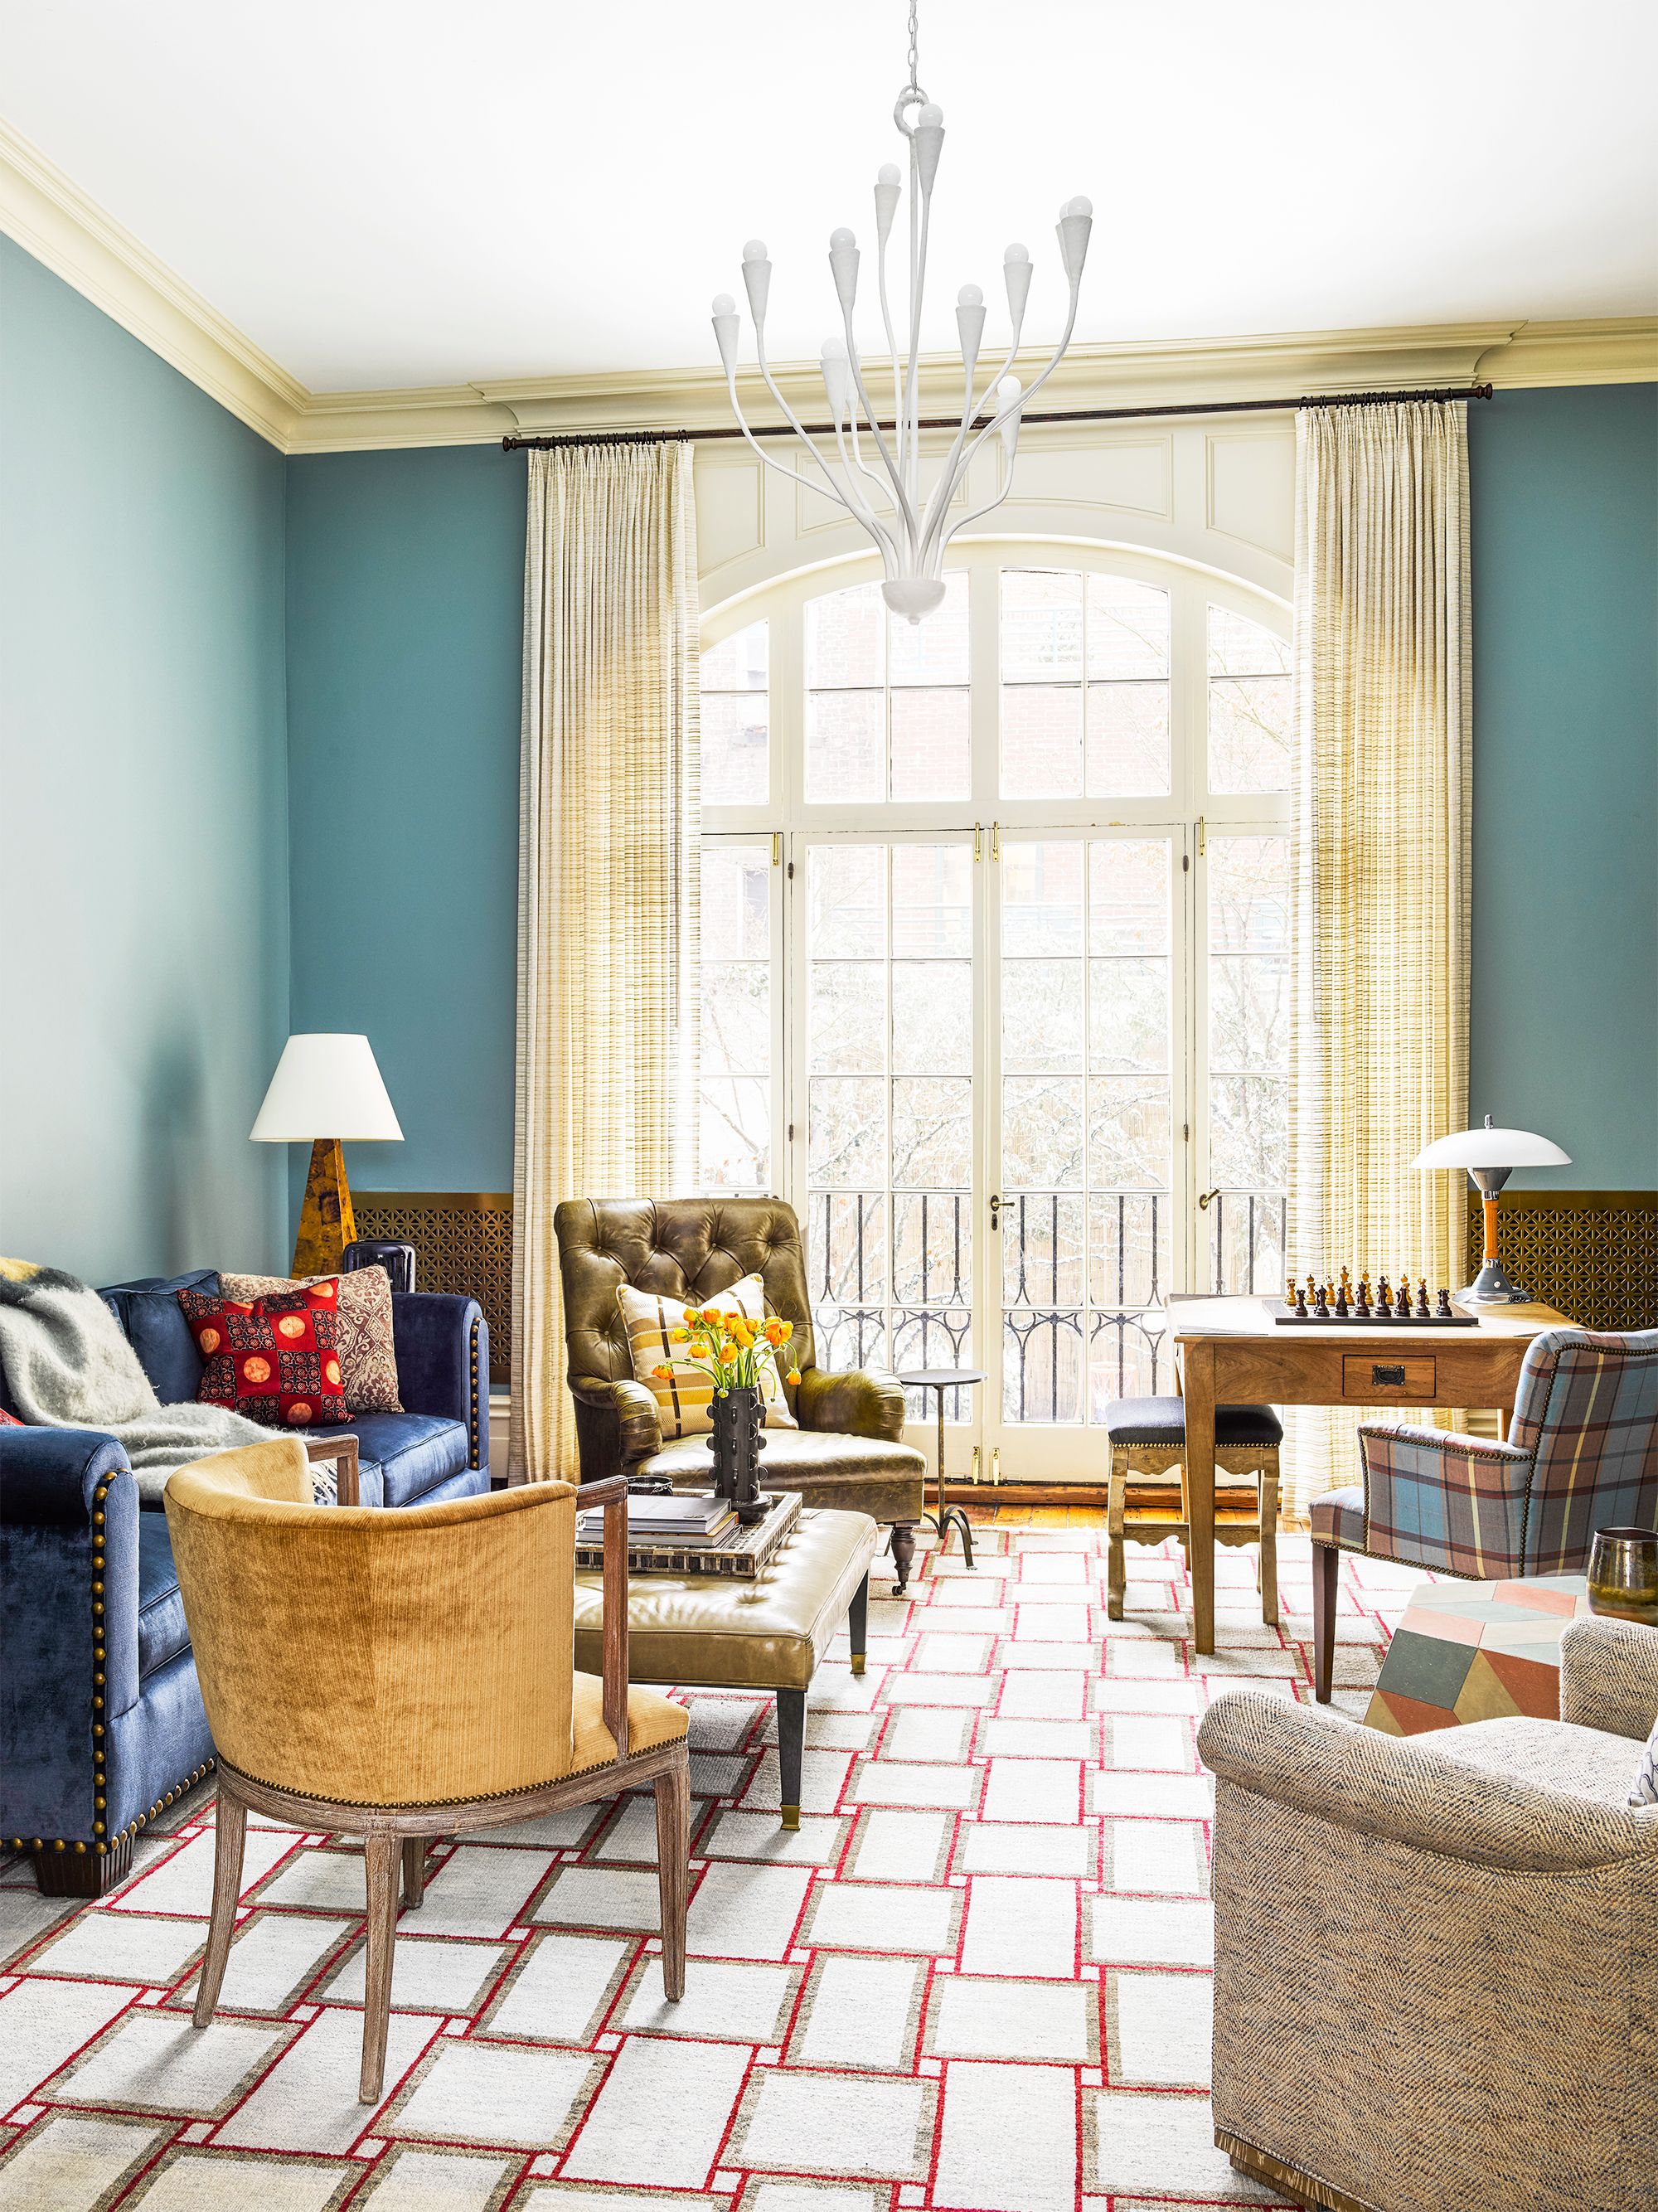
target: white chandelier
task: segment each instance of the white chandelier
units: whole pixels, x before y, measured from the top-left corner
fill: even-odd
[[[944,134],[942,113],[917,83],[917,4],[909,8],[909,80],[895,104],[894,123],[909,143],[908,343],[902,355],[896,337],[885,267],[887,246],[902,195],[901,172],[895,163],[882,166],[875,189],[878,290],[892,382],[890,443],[866,388],[853,325],[860,258],[853,231],[842,227],[830,235],[829,260],[841,311],[842,331],[823,342],[821,362],[840,473],[784,398],[768,362],[764,329],[772,266],[763,241],[753,239],[744,248],[743,276],[754,324],[758,367],[768,390],[815,465],[817,477],[805,475],[767,453],[744,416],[736,383],[739,319],[732,296],[722,293],[713,301],[713,326],[738,427],[765,464],[810,489],[823,490],[868,532],[883,556],[884,601],[914,623],[942,603],[944,550],[955,532],[980,520],[1008,497],[1023,410],[1063,357],[1072,335],[1091,225],[1091,203],[1072,198],[1062,208],[1056,232],[1070,295],[1064,331],[1050,360],[1025,390],[1011,371],[1018,349],[1032,270],[1028,248],[1017,242],[1005,248],[1004,274],[1011,330],[1006,356],[980,392],[975,386],[987,310],[978,285],[962,287],[956,312],[964,374],[959,422],[929,497],[920,495],[919,353],[932,197]],[[1002,489],[994,499],[950,523],[949,507],[981,447],[999,433],[1005,453]],[[867,459],[859,427],[860,412],[870,438]]]

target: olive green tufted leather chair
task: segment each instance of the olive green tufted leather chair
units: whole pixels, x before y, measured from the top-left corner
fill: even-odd
[[[762,1479],[776,1487],[797,1490],[809,1504],[862,1511],[890,1528],[900,1589],[907,1582],[922,1504],[926,1462],[903,1441],[904,1393],[894,1376],[870,1371],[829,1374],[817,1365],[801,1231],[793,1207],[774,1198],[566,1200],[556,1208],[570,1379],[583,1483],[612,1474],[668,1475],[682,1488],[706,1483],[711,1468],[706,1437],[695,1436],[664,1443],[653,1395],[636,1381],[616,1293],[622,1283],[692,1304],[711,1300],[747,1274],[761,1274],[768,1311],[793,1323],[793,1346],[802,1379],[788,1394],[799,1428],[767,1432]]]

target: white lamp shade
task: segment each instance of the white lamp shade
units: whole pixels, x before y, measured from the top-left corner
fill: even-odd
[[[401,1140],[403,1134],[366,1036],[339,1033],[307,1033],[289,1036],[250,1134],[252,1140],[280,1143],[321,1139]]]
[[[1454,1133],[1428,1145],[1411,1164],[1417,1169],[1503,1170],[1570,1164],[1570,1156],[1553,1142],[1536,1133],[1514,1129],[1487,1126]]]

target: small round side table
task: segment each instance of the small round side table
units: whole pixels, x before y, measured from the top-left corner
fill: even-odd
[[[937,1513],[922,1516],[933,1526],[940,1540],[940,1549],[946,1551],[951,1526],[959,1527],[966,1564],[970,1571],[974,1564],[970,1522],[963,1507],[949,1503],[946,1486],[944,1454],[944,1405],[946,1391],[953,1388],[967,1388],[987,1379],[981,1370],[924,1370],[902,1372],[897,1379],[906,1386],[935,1390],[938,1395],[938,1437]]]

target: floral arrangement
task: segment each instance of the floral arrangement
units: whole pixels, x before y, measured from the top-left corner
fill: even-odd
[[[669,1380],[676,1368],[689,1368],[708,1377],[718,1396],[737,1388],[761,1389],[767,1369],[774,1369],[789,1383],[797,1385],[801,1378],[790,1354],[786,1371],[782,1364],[793,1332],[793,1323],[774,1317],[755,1320],[734,1310],[686,1309],[684,1325],[672,1329],[670,1340],[685,1344],[687,1350],[652,1370],[658,1379]]]

